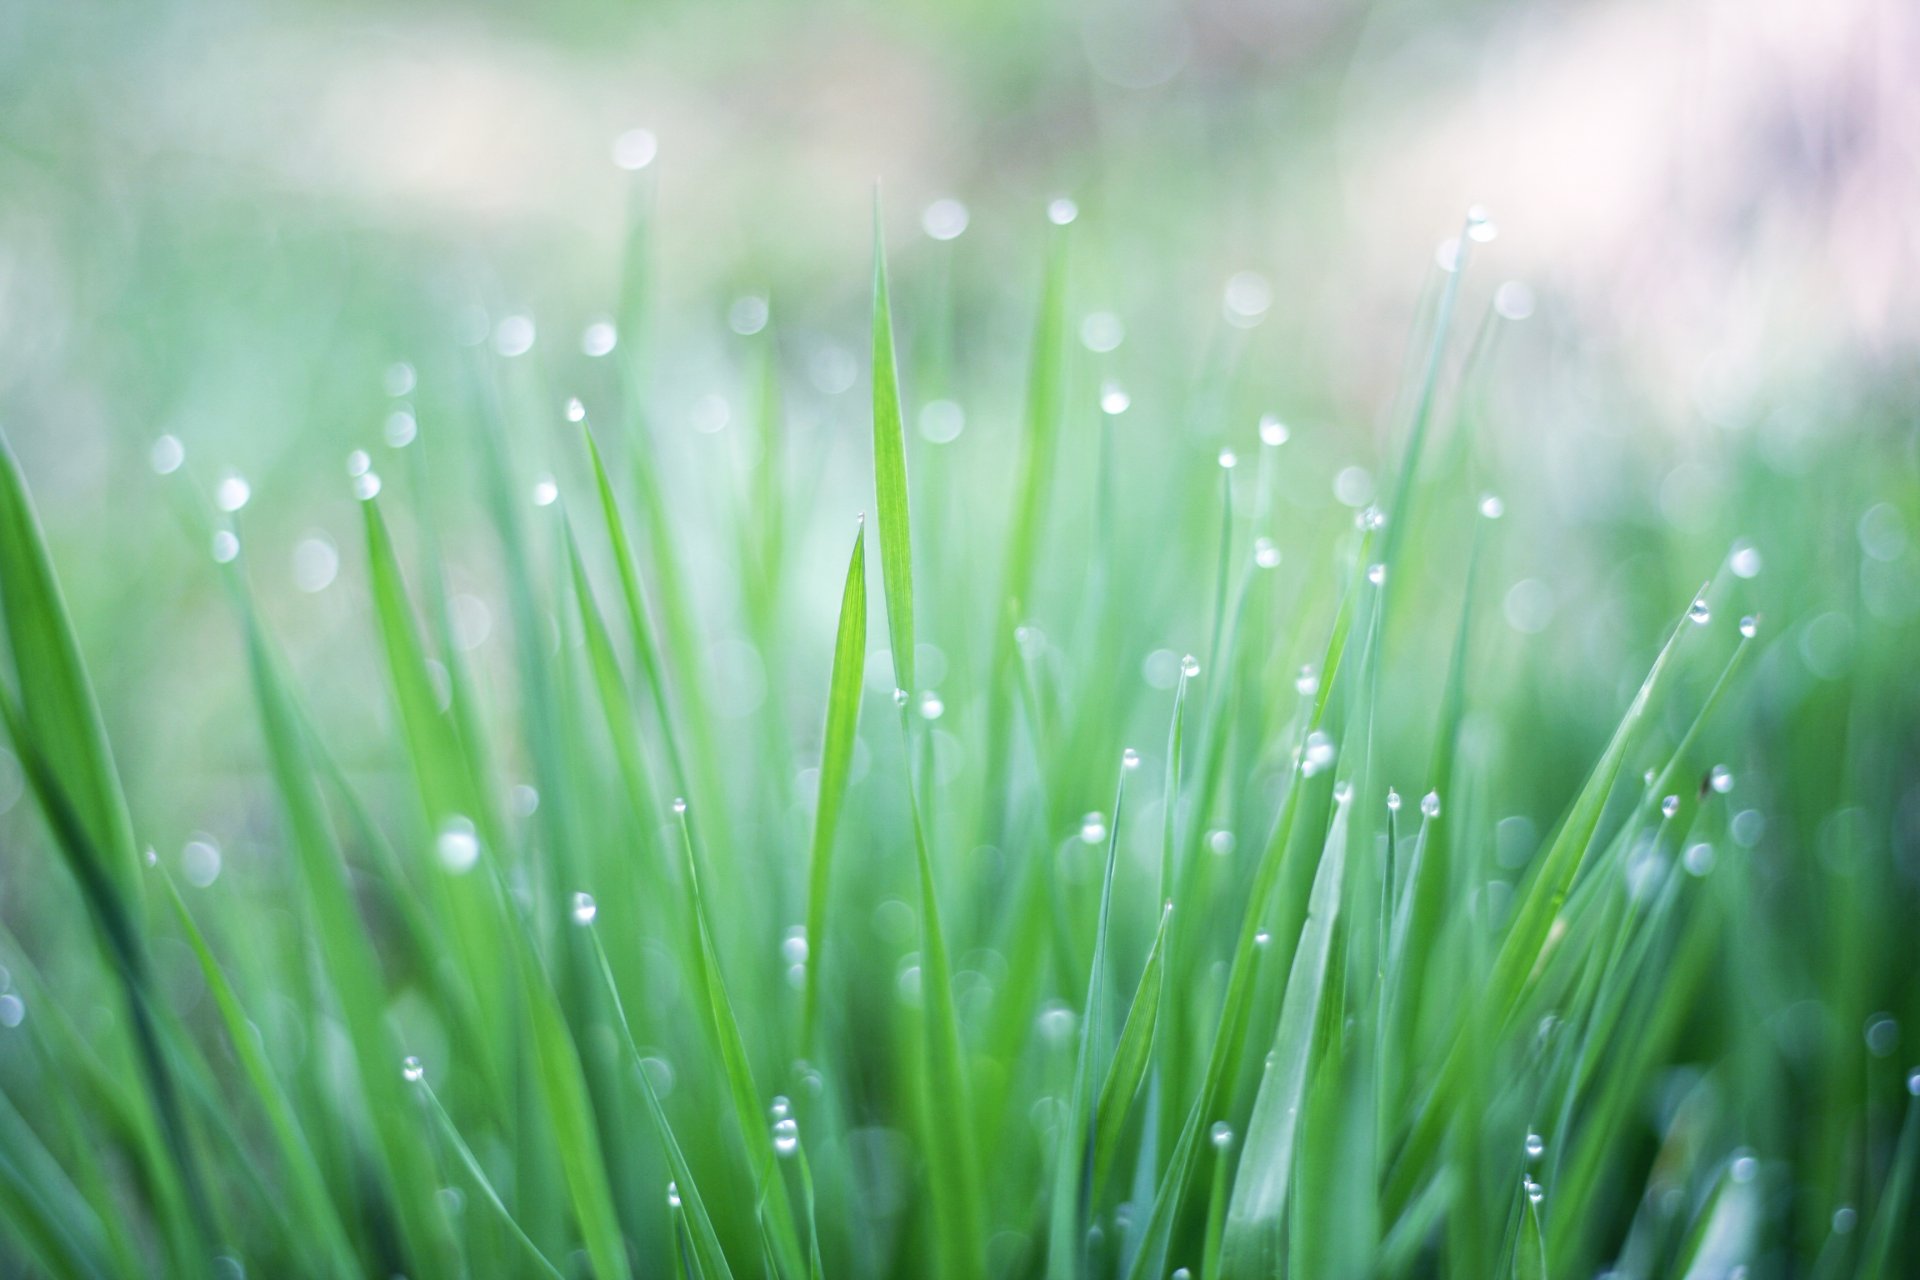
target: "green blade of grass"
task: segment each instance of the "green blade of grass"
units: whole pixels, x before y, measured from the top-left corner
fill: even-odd
[[[896,687],[916,692],[913,584],[909,499],[904,435],[884,245],[876,189],[874,215],[872,357],[872,421],[878,534],[889,637]]]
[[[1537,1203],[1529,1196],[1524,1196],[1525,1202],[1522,1207],[1521,1228],[1514,1252],[1511,1270],[1512,1280],[1548,1280],[1547,1259]]]
[[[454,1151],[470,1178],[511,1234],[520,1244],[535,1267],[543,1274],[560,1280],[561,1274],[530,1237],[510,1212],[440,1101],[437,1094],[423,1077],[418,1083],[430,1111],[444,1138]]]
[[[1162,1000],[1165,944],[1173,904],[1167,903],[1164,908],[1096,1103],[1092,1140],[1094,1160],[1090,1197],[1098,1198],[1117,1156],[1128,1113],[1149,1067]]]
[[[817,1036],[830,881],[830,862],[841,809],[845,797],[859,715],[866,644],[866,600],[863,517],[856,535],[843,589],[831,669],[819,775],[819,786],[810,851],[806,925],[809,954],[806,970],[801,1045],[802,1054],[811,1053]]]

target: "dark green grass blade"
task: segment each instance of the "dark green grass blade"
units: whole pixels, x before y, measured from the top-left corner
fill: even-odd
[[[471,1180],[508,1230],[524,1249],[529,1260],[540,1273],[560,1280],[561,1274],[514,1218],[431,1087],[423,1078],[419,1083],[429,1110],[448,1145],[452,1147]]]
[[[856,535],[843,590],[831,670],[819,776],[819,787],[810,852],[806,926],[809,951],[806,973],[801,1043],[802,1054],[811,1053],[817,1035],[830,884],[830,861],[848,781],[859,714],[866,643],[866,598],[863,519]]]

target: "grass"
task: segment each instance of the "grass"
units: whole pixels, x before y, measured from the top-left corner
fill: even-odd
[[[912,432],[916,380],[964,386],[954,316],[915,314],[933,272],[922,246],[896,295],[875,206],[869,435],[795,430],[777,335],[749,335],[736,360],[755,397],[741,453],[691,459],[657,415],[644,267],[626,266],[618,375],[561,412],[554,367],[490,354],[432,364],[449,392],[414,440],[354,463],[364,558],[345,578],[377,663],[348,708],[314,701],[329,654],[287,649],[241,511],[212,509],[188,469],[163,478],[193,550],[236,533],[239,555],[177,558],[219,588],[244,664],[209,674],[252,710],[233,791],[258,848],[213,875],[180,861],[122,777],[87,663],[143,640],[75,627],[19,460],[0,459],[0,592],[11,671],[0,707],[34,807],[9,817],[5,959],[16,1015],[0,1019],[0,1270],[59,1278],[243,1269],[255,1275],[1120,1276],[1890,1276],[1912,1269],[1920,1122],[1900,1035],[1916,1021],[1913,609],[1885,586],[1920,498],[1909,414],[1885,407],[1873,459],[1818,458],[1820,482],[1797,485],[1735,443],[1723,465],[1765,565],[1619,512],[1582,526],[1520,493],[1482,499],[1516,465],[1496,447],[1499,315],[1460,335],[1469,263],[1439,274],[1380,472],[1388,506],[1325,502],[1326,449],[1232,409],[1260,390],[1245,365],[1141,360],[1142,391],[1205,409],[1195,431],[1139,427],[1070,340],[1075,226],[1048,227],[1020,407],[972,460]],[[1555,631],[1509,626],[1525,538],[1627,571]],[[462,639],[454,581],[479,562],[505,605],[502,635],[480,649]],[[63,532],[64,568],[116,554],[84,528]],[[811,449],[857,456],[862,484],[838,485]],[[755,657],[747,675],[707,638],[733,627]],[[541,451],[563,480],[528,493]],[[170,795],[164,813],[228,802]],[[885,628],[867,626],[876,570]]]

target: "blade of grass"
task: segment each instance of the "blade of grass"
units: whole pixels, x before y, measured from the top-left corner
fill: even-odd
[[[910,516],[904,435],[884,245],[880,221],[879,198],[876,188],[874,210],[872,361],[872,420],[878,533],[889,638],[896,686],[911,694],[915,691],[915,644]]]

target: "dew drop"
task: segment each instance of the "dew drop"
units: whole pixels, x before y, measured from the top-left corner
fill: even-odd
[[[957,199],[950,197],[944,197],[931,202],[922,212],[922,227],[926,235],[937,241],[951,241],[962,235],[969,225],[970,215],[966,205]]]
[[[1234,1139],[1233,1129],[1224,1121],[1217,1121],[1210,1127],[1210,1139],[1215,1148],[1223,1150],[1231,1145]]]
[[[381,480],[378,473],[370,471],[353,479],[353,488],[356,498],[362,501],[370,501],[378,495],[381,489]]]
[[[200,838],[189,841],[182,849],[182,872],[185,879],[196,888],[206,888],[211,886],[219,876],[222,868],[222,856],[218,845],[210,838]]]
[[[1742,636],[1749,639],[1754,638],[1757,634],[1759,622],[1756,615],[1745,615],[1739,623],[1739,631]]]
[[[292,572],[296,587],[306,593],[318,593],[334,582],[340,565],[339,554],[333,543],[323,535],[316,533],[305,538],[294,546],[292,553]]]
[[[1336,756],[1336,750],[1330,737],[1322,731],[1316,730],[1309,734],[1305,744],[1302,763],[1303,771],[1307,776],[1312,776],[1332,764]]]
[[[552,505],[558,499],[558,490],[556,481],[549,475],[538,480],[532,488],[532,500],[535,506],[544,507]]]
[[[911,697],[904,688],[896,687],[893,693],[893,700],[896,706],[902,708],[906,707]]]
[[[1137,769],[1140,763],[1140,757],[1136,749],[1130,748],[1125,748],[1122,754],[1122,765],[1124,769],[1131,770]]]
[[[1524,1149],[1527,1156],[1530,1160],[1537,1160],[1545,1153],[1545,1140],[1536,1132],[1529,1131],[1525,1140]]]
[[[1389,811],[1396,813],[1401,809],[1402,799],[1397,790],[1390,787],[1386,799],[1386,806]]]
[[[1200,665],[1194,655],[1188,654],[1181,659],[1181,674],[1190,679],[1198,676],[1200,669]]]
[[[1719,794],[1728,794],[1734,787],[1734,777],[1729,768],[1723,764],[1716,764],[1711,769],[1709,775],[1709,784],[1712,790]]]
[[[185,460],[184,444],[173,434],[163,434],[153,442],[149,455],[150,464],[155,474],[166,475],[176,472]]]
[[[1751,1152],[1743,1148],[1736,1152],[1729,1166],[1730,1175],[1734,1182],[1742,1184],[1751,1182],[1758,1172],[1759,1162]]]
[[[944,712],[944,702],[936,691],[926,691],[921,695],[918,710],[922,718],[930,721],[939,719]]]
[[[1369,566],[1367,573],[1368,582],[1376,586],[1383,585],[1386,575],[1386,567],[1384,563],[1376,563]]]
[[[1336,803],[1344,805],[1351,801],[1353,790],[1352,783],[1344,780],[1335,785],[1333,796]]]
[[[1887,1013],[1877,1013],[1867,1022],[1864,1035],[1867,1047],[1874,1056],[1883,1058],[1891,1055],[1898,1046],[1900,1035],[1899,1023]]]
[[[495,349],[501,356],[511,358],[523,355],[533,347],[537,335],[533,319],[524,315],[510,315],[502,319],[494,330],[493,339]]]
[[[676,1181],[670,1180],[667,1185],[666,1194],[666,1200],[670,1209],[677,1210],[682,1207],[681,1195],[678,1190]]]
[[[1696,842],[1686,849],[1682,858],[1683,865],[1690,874],[1696,877],[1704,877],[1712,870],[1715,860],[1715,852],[1711,844],[1704,842]]]
[[[1537,1205],[1544,1199],[1544,1189],[1541,1184],[1529,1178],[1525,1182],[1526,1193],[1530,1202]]]
[[[1287,442],[1290,437],[1290,430],[1275,414],[1264,414],[1259,421],[1259,436],[1263,444],[1272,447],[1276,447]]]
[[[240,544],[237,535],[229,530],[222,529],[215,532],[211,541],[211,554],[215,562],[223,564],[230,563],[240,554]]]
[[[580,397],[573,397],[568,400],[565,409],[565,415],[568,421],[577,423],[586,420],[586,409]]]
[[[1675,794],[1668,794],[1661,802],[1661,811],[1664,818],[1673,818],[1678,811],[1680,804],[1679,796]]]
[[[682,797],[675,797],[671,803],[672,812],[676,815],[684,815],[688,809],[688,802]]]
[[[1086,844],[1098,844],[1106,838],[1108,831],[1105,815],[1097,810],[1086,814],[1083,818],[1079,833],[1080,839]]]
[[[591,358],[604,357],[613,351],[617,344],[618,334],[616,326],[608,320],[596,320],[588,325],[582,333],[581,344],[582,353]]]
[[[571,916],[576,925],[591,925],[597,914],[597,903],[592,895],[584,891],[580,891],[573,894],[571,908]]]
[[[1270,932],[1266,928],[1258,929],[1253,938],[1253,944],[1258,948],[1265,948],[1270,944],[1271,936]]]
[[[1729,567],[1736,576],[1745,579],[1752,579],[1760,573],[1763,566],[1763,558],[1752,542],[1743,538],[1733,544],[1729,554]]]
[[[1295,687],[1298,694],[1304,697],[1314,695],[1319,689],[1319,677],[1316,669],[1311,663],[1302,666],[1294,681]]]
[[[1431,790],[1423,798],[1421,802],[1421,812],[1426,818],[1433,819],[1439,816],[1441,809],[1440,798],[1436,790]]]
[[[799,1142],[797,1121],[792,1116],[785,1116],[776,1120],[772,1127],[772,1136],[774,1149],[777,1155],[784,1158],[792,1155],[798,1150]]]
[[[1272,539],[1265,536],[1256,537],[1254,545],[1254,560],[1256,565],[1263,569],[1273,569],[1281,563],[1282,553]]]
[[[436,854],[444,868],[454,874],[464,874],[476,864],[479,854],[479,844],[472,821],[456,815],[444,823],[436,838]]]
[[[772,1120],[778,1120],[791,1115],[791,1106],[790,1101],[785,1095],[776,1095],[771,1101],[769,1108],[769,1115]]]
[[[1498,520],[1504,515],[1505,509],[1503,500],[1497,494],[1487,493],[1482,496],[1478,505],[1479,513],[1485,518],[1491,520]]]
[[[1090,351],[1099,354],[1110,352],[1118,348],[1125,339],[1125,327],[1119,317],[1109,311],[1096,311],[1086,315],[1081,322],[1079,333],[1082,344]]]
[[[741,336],[751,336],[764,330],[770,318],[770,308],[767,298],[757,294],[746,294],[733,301],[728,312],[728,325],[733,332]]]
[[[1483,207],[1477,205],[1470,208],[1467,215],[1467,233],[1470,239],[1478,243],[1489,243],[1497,237],[1498,228]]]
[[[418,425],[414,413],[407,406],[400,406],[388,415],[383,426],[383,438],[389,447],[397,449],[406,447],[417,437]]]
[[[1103,384],[1099,401],[1102,412],[1110,416],[1116,416],[1125,413],[1130,406],[1130,397],[1126,390],[1116,382],[1109,381]]]
[[[359,477],[365,475],[371,468],[371,458],[367,451],[362,449],[355,449],[348,454],[345,464],[346,472],[349,477]]]
[[[794,925],[787,930],[780,946],[781,958],[789,965],[805,964],[809,956],[809,944],[805,925]]]
[[[1906,1083],[1910,1096],[1920,1097],[1920,1066],[1910,1070]]]
[[[1695,598],[1689,607],[1687,617],[1697,625],[1704,625],[1710,620],[1711,612],[1708,604],[1703,595]]]
[[[1230,854],[1236,846],[1236,839],[1232,831],[1224,829],[1214,829],[1207,834],[1206,841],[1208,849],[1216,856],[1224,856]]]
[[[1219,452],[1217,461],[1220,467],[1227,470],[1233,469],[1237,464],[1237,456],[1232,449],[1223,448]]]
[[[1078,217],[1078,206],[1072,199],[1065,197],[1057,197],[1051,201],[1047,207],[1047,219],[1056,226],[1064,226],[1072,223]]]
[[[18,1027],[23,1021],[26,1015],[26,1006],[23,999],[15,993],[0,994],[0,1025],[10,1029]]]
[[[243,508],[250,500],[251,490],[248,481],[237,472],[229,471],[223,475],[215,490],[215,504],[224,512],[235,512]]]
[[[615,165],[623,171],[641,171],[653,162],[658,152],[658,141],[653,132],[645,128],[632,128],[618,135],[612,144],[612,158]]]
[[[424,1067],[419,1056],[409,1055],[403,1059],[402,1068],[403,1079],[410,1083],[418,1083],[424,1079]]]
[[[961,406],[952,400],[936,399],[923,405],[917,417],[918,429],[923,438],[932,443],[941,444],[950,443],[961,435],[965,426],[965,413]]]

